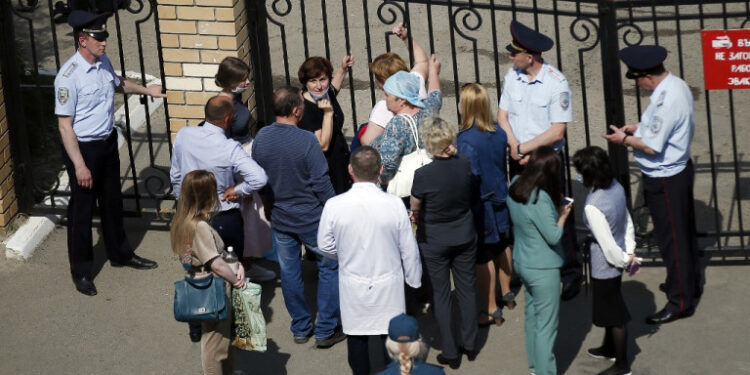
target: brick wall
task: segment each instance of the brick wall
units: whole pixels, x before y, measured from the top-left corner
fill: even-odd
[[[214,76],[222,59],[227,56],[239,57],[250,65],[250,53],[245,6],[245,0],[158,0],[157,12],[159,19],[169,111],[172,136],[185,126],[198,124],[204,117],[204,106],[208,98],[214,95],[220,90],[214,83]],[[252,96],[252,87],[244,94],[246,99]]]
[[[2,76],[0,71],[0,231],[6,228],[19,211],[14,187],[13,166],[11,155],[10,136],[8,129],[8,122],[6,114],[6,109]]]

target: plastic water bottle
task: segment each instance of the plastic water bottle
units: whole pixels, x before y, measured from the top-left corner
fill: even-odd
[[[223,253],[223,258],[225,261],[235,273],[238,271],[238,266],[239,266],[237,254],[233,251],[233,246],[230,246],[226,248],[228,249]]]

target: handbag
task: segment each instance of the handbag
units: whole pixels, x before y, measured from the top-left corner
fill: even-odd
[[[198,278],[194,278],[187,276],[182,280],[175,282],[175,294],[173,307],[175,319],[182,322],[197,321],[213,321],[224,320],[228,318],[229,311],[227,294],[226,294],[222,278],[211,273],[208,277]]]
[[[415,120],[410,116],[401,114],[401,117],[408,123],[415,142],[416,150],[408,154],[403,156],[399,165],[396,173],[393,178],[389,181],[387,188],[387,192],[402,198],[410,196],[413,183],[414,175],[416,169],[428,164],[432,161],[431,155],[428,154],[427,151],[419,147],[419,135]]]

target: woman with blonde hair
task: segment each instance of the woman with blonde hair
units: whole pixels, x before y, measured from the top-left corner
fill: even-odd
[[[502,311],[497,305],[495,288],[498,277],[503,301],[511,309],[515,307],[514,294],[510,288],[510,279],[512,272],[511,241],[508,209],[505,202],[507,197],[506,158],[507,137],[504,131],[493,121],[487,91],[483,86],[477,83],[470,83],[463,86],[460,96],[459,109],[461,124],[457,142],[458,153],[470,159],[472,172],[480,180],[480,200],[475,208],[475,223],[478,241],[476,272],[482,310],[479,325],[502,324]]]
[[[239,264],[235,273],[220,255],[224,245],[219,235],[208,222],[218,203],[216,180],[212,173],[204,170],[196,170],[187,174],[183,180],[176,214],[171,224],[170,237],[172,250],[179,258],[191,278],[199,278],[208,277],[211,272],[223,278],[237,288],[244,288],[245,284],[243,265]],[[201,360],[204,374],[222,374],[222,366],[231,368],[232,364],[227,361],[223,363],[228,357],[230,342],[229,338],[231,317],[230,313],[230,318],[220,321],[202,321],[201,350]]]
[[[418,323],[416,319],[405,314],[401,314],[391,319],[389,323],[388,337],[386,339],[386,350],[393,360],[379,375],[436,375],[445,374],[442,368],[425,363],[422,358],[426,357],[429,349],[422,341],[420,337]]]
[[[415,171],[411,194],[411,206],[413,219],[417,224],[417,240],[433,290],[434,313],[442,339],[443,352],[437,356],[438,362],[456,369],[460,366],[462,354],[466,353],[470,362],[476,358],[477,321],[475,260],[476,256],[476,237],[472,209],[473,203],[477,198],[477,186],[472,174],[469,158],[458,155],[454,143],[456,139],[457,128],[438,117],[431,117],[423,120],[420,128],[426,151],[433,155],[433,161]],[[459,326],[462,345],[454,338],[451,295],[451,275],[455,286],[461,318]]]

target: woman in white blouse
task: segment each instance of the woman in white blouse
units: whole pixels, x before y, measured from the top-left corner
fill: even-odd
[[[589,355],[596,358],[606,359],[615,363],[599,375],[627,375],[631,373],[627,358],[627,322],[631,319],[621,292],[621,279],[624,268],[634,272],[641,261],[634,254],[635,246],[633,224],[628,210],[624,189],[614,177],[607,154],[602,148],[592,146],[576,151],[573,162],[579,175],[578,179],[590,190],[584,206],[584,221],[593,234],[595,241],[590,248],[593,295],[593,306],[592,321],[594,325],[605,328],[605,334],[602,346],[588,350]]]

